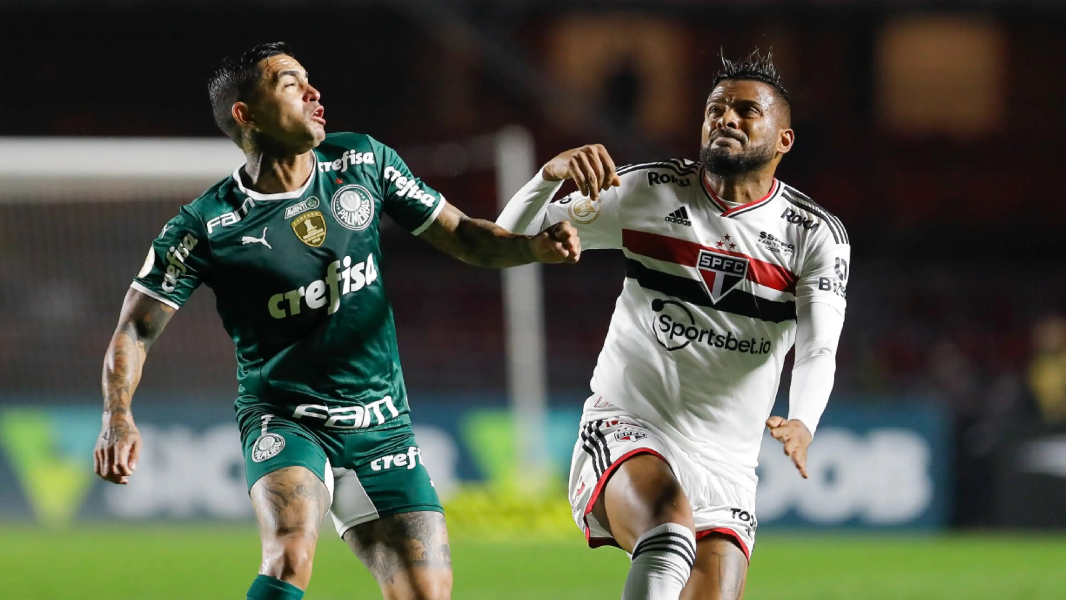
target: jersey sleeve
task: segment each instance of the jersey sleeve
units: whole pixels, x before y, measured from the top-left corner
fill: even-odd
[[[420,235],[437,217],[443,209],[446,203],[442,195],[423,183],[420,179],[414,176],[406,164],[394,150],[371,138],[371,143],[380,160],[381,170],[380,190],[383,196],[383,210],[394,220],[415,235]]]
[[[846,294],[850,271],[850,244],[841,242],[837,235],[831,235],[828,231],[822,230],[826,232],[813,238],[797,284],[797,305],[803,306],[813,303],[827,303],[843,314],[846,308]]]
[[[187,207],[183,207],[177,216],[167,223],[158,237],[154,240],[143,265],[132,284],[133,288],[175,309],[180,308],[201,283],[207,270],[210,251],[201,219]]]
[[[525,234],[534,235],[561,221],[569,221],[577,230],[583,249],[620,249],[622,245],[621,210],[621,201],[628,183],[624,175],[621,185],[602,191],[596,201],[580,192],[574,192],[546,205],[525,230]],[[553,188],[546,186],[545,190]]]

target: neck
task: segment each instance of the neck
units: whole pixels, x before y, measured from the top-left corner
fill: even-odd
[[[772,189],[774,177],[774,168],[728,176],[719,175],[705,169],[705,181],[718,198],[732,203],[745,204],[761,199],[767,195]]]
[[[257,148],[250,148],[245,151],[247,163],[243,166],[245,187],[260,193],[269,194],[290,192],[299,189],[309,178],[314,167],[313,150],[294,155],[280,155]]]

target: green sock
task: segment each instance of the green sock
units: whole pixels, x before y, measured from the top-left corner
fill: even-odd
[[[304,592],[295,586],[275,578],[264,575],[258,575],[249,589],[247,595],[247,600],[300,600],[304,597]]]

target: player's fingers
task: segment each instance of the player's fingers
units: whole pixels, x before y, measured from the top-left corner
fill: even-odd
[[[766,426],[772,430],[784,424],[786,420],[779,416],[775,415],[769,417],[766,422]]]
[[[131,473],[136,470],[138,460],[141,449],[141,443],[139,438],[135,438],[130,450],[129,458],[128,462]]]
[[[590,161],[588,156],[583,153],[579,153],[577,157],[579,163],[579,167],[582,171],[585,177],[587,187],[584,193],[594,201],[598,201],[599,185],[597,174]]]
[[[588,184],[585,172],[581,168],[581,163],[579,155],[574,155],[569,162],[569,169],[571,177],[575,183],[579,192],[584,195],[588,195]]]
[[[595,178],[596,190],[599,191],[605,189],[604,185],[606,178],[606,168],[599,153],[597,152],[595,148],[590,148],[587,158]]]
[[[116,449],[116,458],[114,468],[115,474],[122,476],[128,476],[130,473],[128,462],[130,447],[128,443],[122,442]]]
[[[113,455],[114,448],[111,446],[106,446],[102,449],[101,458],[101,467],[102,475],[106,477],[112,475],[112,465],[114,464]]]
[[[604,179],[604,189],[608,189],[611,185],[620,185],[620,179],[616,173],[617,168],[613,160],[607,151],[606,148],[601,145],[596,145],[597,152],[606,169],[606,175]]]
[[[799,470],[801,475],[804,479],[809,479],[808,473],[806,467],[806,457],[805,453],[797,453],[797,455],[794,459],[795,464]]]
[[[98,475],[102,475],[100,467],[100,454],[98,449],[94,449],[93,454],[93,468],[94,472]]]

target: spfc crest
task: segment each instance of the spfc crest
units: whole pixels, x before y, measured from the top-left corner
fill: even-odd
[[[325,239],[326,233],[326,223],[323,214],[319,211],[311,211],[300,215],[291,222],[291,226],[297,237],[304,243],[312,247],[320,247]]]
[[[330,204],[333,215],[343,227],[357,231],[365,229],[373,219],[375,207],[375,200],[367,189],[359,185],[347,185],[338,190],[333,196]]]
[[[706,290],[712,301],[716,303],[746,278],[749,266],[749,260],[745,257],[739,257],[716,253],[702,248],[699,254],[697,266]]]
[[[647,437],[646,433],[642,431],[634,429],[624,429],[613,434],[617,442],[636,442]]]

